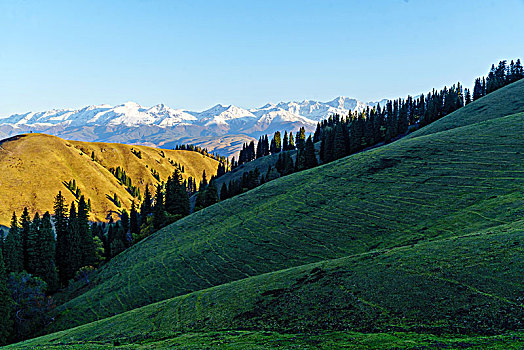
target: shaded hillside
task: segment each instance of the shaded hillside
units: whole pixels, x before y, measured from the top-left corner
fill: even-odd
[[[524,163],[518,150],[524,148],[524,114],[517,114],[425,136],[401,140],[392,144],[348,157],[323,166],[284,177],[191,215],[163,229],[115,258],[96,275],[89,291],[64,305],[57,316],[53,329],[61,329],[103,318],[160,300],[263,273],[333,258],[474,232],[512,221],[523,214]]]
[[[108,169],[121,167],[132,180],[134,185],[138,185],[143,195],[146,184],[150,186],[158,182],[152,174],[152,169],[158,173],[161,181],[165,181],[174,171],[174,162],[184,166],[184,177],[192,176],[200,181],[203,169],[208,174],[215,174],[219,162],[195,152],[185,151],[162,150],[143,146],[134,146],[119,144],[67,141],[57,137],[43,134],[25,134],[5,140],[0,144],[0,217],[0,224],[7,225],[13,212],[20,213],[24,207],[28,207],[30,214],[38,210],[42,212],[52,211],[54,198],[59,190],[64,194],[68,203],[76,199],[73,194],[63,183],[74,179],[82,194],[91,200],[93,212],[90,219],[104,220],[109,212],[129,208],[133,197]],[[108,196],[112,197],[115,193],[121,201],[123,208],[118,208]],[[95,160],[91,159],[93,151]],[[140,159],[137,155],[140,150]]]
[[[80,348],[94,345],[107,348],[115,344],[140,343],[159,347],[173,344],[167,340],[173,338],[176,344],[183,343],[180,333],[205,332],[224,330],[250,330],[279,332],[285,334],[301,333],[313,330],[318,334],[327,331],[378,332],[417,332],[411,336],[413,340],[425,341],[423,333],[441,334],[446,333],[491,335],[510,330],[518,330],[523,326],[524,310],[520,297],[524,292],[523,277],[524,263],[522,259],[524,239],[524,221],[505,224],[474,234],[355,255],[261,275],[203,290],[150,305],[76,328],[27,341],[12,347],[20,349],[65,344],[75,344]],[[485,348],[490,338],[463,339],[458,348],[476,343]],[[339,335],[332,338],[331,346],[336,347],[352,343],[350,337]],[[454,342],[448,337],[434,338],[451,349]],[[265,337],[278,343],[282,335],[266,332]],[[214,339],[227,339],[229,332],[215,332]],[[235,341],[241,344],[246,341],[244,331]],[[504,338],[498,338],[502,348],[516,341],[503,342]],[[402,345],[401,341],[390,343],[384,338],[385,345]],[[350,333],[360,339],[364,336]],[[380,333],[374,337],[380,339]]]

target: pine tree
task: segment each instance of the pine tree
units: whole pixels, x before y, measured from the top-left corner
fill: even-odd
[[[22,240],[23,262],[24,270],[28,271],[28,254],[27,250],[28,248],[28,237],[30,233],[31,225],[31,219],[27,207],[25,207],[22,214],[20,218],[20,235]]]
[[[216,186],[214,182],[211,182],[207,188],[206,187],[206,192],[204,206],[207,207],[212,205],[218,202],[219,200],[218,192]]]
[[[155,199],[155,203],[153,209],[153,226],[155,230],[162,228],[165,224],[166,220],[164,198],[164,193],[161,184],[158,184],[156,190]],[[205,170],[203,175],[205,176]]]
[[[183,184],[182,175],[176,168],[172,176],[168,180],[166,184],[165,205],[165,210],[169,213],[173,215],[179,215],[183,217],[189,214],[190,208],[189,197],[185,188]]]
[[[319,164],[318,163],[316,156],[314,144],[312,139],[310,135],[306,141],[304,153],[305,157],[305,168],[307,169],[315,167]]]
[[[201,186],[198,191],[196,198],[194,211],[196,211],[200,210],[204,208],[206,203],[206,188],[202,186]]]
[[[58,277],[55,262],[55,238],[52,226],[50,213],[46,212],[43,216],[41,221],[39,233],[37,240],[38,252],[37,264],[35,266],[35,275],[43,279],[47,283],[49,292],[55,291],[58,287]]]
[[[291,150],[295,150],[295,144],[293,134],[291,131],[289,134],[289,140],[288,149]]]
[[[81,266],[82,262],[81,243],[80,244],[78,218],[75,202],[73,201],[70,206],[68,222],[67,228],[66,245],[66,259],[67,265],[64,274],[66,284],[69,280],[73,279],[75,274]]]
[[[268,137],[267,135],[264,136],[263,145],[263,155],[266,156],[270,154],[270,148],[269,144]]]
[[[27,237],[27,248],[26,252],[27,256],[27,264],[26,271],[31,274],[34,274],[40,262],[39,249],[39,241],[41,221],[38,212],[34,216],[32,223],[31,221],[30,229],[29,233]]]
[[[288,134],[286,130],[284,135],[283,142],[282,148],[283,146],[283,151],[288,151],[289,149],[289,143]]]
[[[11,298],[11,294],[8,288],[7,283],[7,273],[5,268],[3,255],[0,250],[0,316],[0,345],[6,345],[11,332],[12,324],[10,315],[13,302]]]
[[[297,153],[295,165],[295,171],[301,171],[305,169],[306,169],[306,167],[305,162],[306,164],[305,154],[304,150],[298,150]]]
[[[122,213],[121,214],[120,222],[124,232],[127,235],[130,231],[130,218],[128,213],[126,209],[123,209]]]
[[[144,221],[145,219],[148,215],[152,213],[152,201],[151,194],[149,190],[149,186],[147,184],[146,186],[144,195],[144,199],[141,206],[140,213],[140,214]]]
[[[472,102],[470,91],[469,89],[465,89],[465,105],[467,105]]]
[[[201,187],[207,187],[208,183],[205,170],[203,170],[202,176],[202,180],[200,186]]]
[[[58,270],[60,282],[63,284],[67,284],[68,279],[67,270],[68,268],[69,248],[67,220],[67,206],[65,203],[65,199],[60,191],[55,198],[54,207],[54,218],[56,237],[56,263]]]
[[[323,163],[327,163],[331,162],[334,158],[333,157],[333,153],[334,147],[333,149],[334,141],[334,132],[332,129],[328,129],[323,135],[325,140],[324,142],[323,155]]]
[[[78,205],[77,222],[78,232],[77,234],[79,242],[80,257],[81,261],[79,268],[87,266],[93,266],[95,263],[95,248],[94,244],[93,237],[89,223],[89,213],[86,202],[84,196],[81,196]]]
[[[300,150],[303,150],[305,146],[306,137],[305,132],[305,128],[303,127],[302,126],[299,130],[299,131],[296,136],[296,148]]]
[[[314,143],[322,141],[321,140],[321,127],[320,123],[317,123],[316,129],[314,133],[313,140]]]
[[[20,272],[24,269],[23,263],[23,259],[22,240],[20,236],[20,229],[17,218],[15,212],[13,212],[10,229],[5,242],[5,253],[6,251],[5,262],[6,268],[8,272]]]
[[[271,154],[275,154],[281,152],[281,135],[279,131],[276,131],[273,138],[271,142]]]
[[[137,211],[135,202],[133,200],[130,213],[130,231],[132,235],[140,235],[141,231],[140,229],[139,216]]]
[[[339,159],[345,156],[345,150],[344,133],[343,135],[344,130],[342,124],[343,123],[338,123],[335,128],[334,136],[333,153],[333,158],[334,160]]]

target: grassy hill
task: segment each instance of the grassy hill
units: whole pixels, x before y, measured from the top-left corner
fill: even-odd
[[[93,323],[18,344],[12,348],[51,348],[66,344],[72,348],[101,348],[134,343],[137,348],[161,348],[175,345],[190,348],[204,348],[213,344],[227,349],[288,347],[325,348],[377,349],[410,348],[415,344],[429,348],[468,348],[476,345],[480,348],[516,349],[524,344],[524,333],[493,337],[485,337],[510,329],[522,329],[524,316],[522,273],[524,269],[524,220],[507,225],[501,225],[473,234],[360,254],[311,264],[257,276],[195,292],[153,304]],[[478,335],[468,337],[449,334],[472,334]]]
[[[406,138],[386,146],[350,156],[330,164],[275,180],[246,193],[200,211],[171,225],[119,255],[99,271],[88,291],[60,307],[52,330],[63,329],[110,316],[165,299],[260,274],[324,260],[471,233],[512,222],[524,214],[524,164],[519,150],[524,149],[524,114],[520,113],[414,138]],[[456,117],[452,114],[441,121]],[[503,89],[493,94],[505,94]]]
[[[91,218],[97,220],[106,220],[107,213],[121,210],[108,197],[116,193],[120,199],[123,207],[130,208],[132,197],[123,185],[110,173],[109,168],[121,166],[132,179],[134,185],[138,185],[143,195],[146,184],[156,184],[157,180],[153,176],[151,170],[156,170],[163,182],[172,174],[174,167],[169,160],[183,165],[185,169],[184,177],[192,176],[200,181],[203,169],[208,174],[215,174],[219,162],[195,152],[185,151],[162,150],[143,146],[133,146],[121,144],[67,141],[57,137],[43,134],[26,134],[0,141],[0,225],[8,225],[13,211],[20,214],[25,206],[31,214],[38,210],[42,212],[52,211],[54,198],[60,190],[70,204],[75,198],[63,183],[73,179],[86,197],[91,199],[93,212]],[[141,158],[137,157],[131,150],[141,151]],[[93,151],[96,161],[91,158]]]

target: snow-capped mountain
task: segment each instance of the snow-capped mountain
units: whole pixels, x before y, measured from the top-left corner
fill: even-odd
[[[206,144],[210,151],[218,150],[225,155],[234,154],[242,147],[242,143],[279,130],[297,131],[301,126],[310,132],[314,131],[317,123],[333,114],[347,115],[349,111],[360,111],[369,106],[375,106],[377,102],[363,102],[345,97],[338,97],[331,101],[325,102],[312,101],[269,103],[259,108],[246,109],[231,105],[219,104],[205,111],[197,112],[181,109],[174,109],[162,104],[148,108],[131,101],[117,106],[103,105],[88,106],[81,109],[59,109],[41,112],[31,112],[0,118],[0,138],[31,131],[47,133],[67,138],[85,141],[118,142],[136,144],[145,144],[160,147],[171,147],[179,143]],[[385,100],[379,103],[384,106]]]

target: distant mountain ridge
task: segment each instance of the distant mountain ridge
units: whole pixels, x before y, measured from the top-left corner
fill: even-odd
[[[325,102],[306,100],[299,102],[281,102],[277,104],[269,103],[259,108],[246,109],[232,105],[219,104],[201,112],[170,108],[162,103],[148,108],[133,102],[129,102],[116,106],[104,105],[93,105],[78,109],[56,109],[48,111],[16,114],[0,119],[0,137],[6,137],[31,131],[47,133],[62,137],[83,141],[116,142],[170,148],[179,143],[205,144],[209,151],[228,156],[233,155],[241,149],[243,143],[257,138],[263,134],[286,130],[295,131],[302,127],[310,132],[314,131],[317,123],[333,114],[346,115],[349,111],[360,110],[380,104],[385,105],[386,99],[379,102],[364,102],[345,97],[338,97],[331,101]]]

